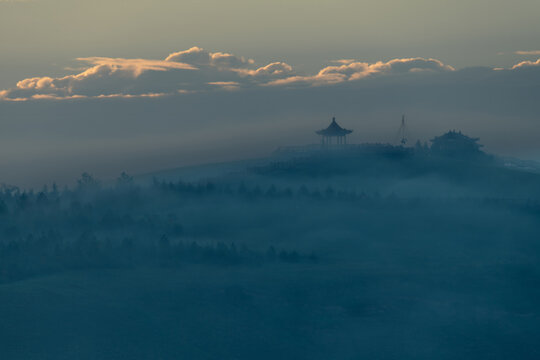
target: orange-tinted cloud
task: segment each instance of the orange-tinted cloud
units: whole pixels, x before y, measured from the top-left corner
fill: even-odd
[[[529,67],[535,67],[540,66],[540,59],[539,59],[535,61],[523,61],[511,67],[512,70]]]
[[[254,60],[236,56],[232,54],[220,52],[215,52],[215,53],[207,51],[199,47],[193,47],[187,50],[172,53],[164,60],[170,63],[186,63],[201,67],[210,66],[217,67],[223,69],[235,69],[245,67],[254,64]]]
[[[55,99],[156,97],[171,94],[187,93],[220,89],[233,90],[263,86],[323,86],[358,80],[377,75],[396,75],[408,73],[426,72],[431,73],[454,71],[452,67],[434,59],[415,58],[395,59],[385,62],[368,63],[347,59],[333,61],[336,65],[326,66],[314,75],[300,75],[286,62],[277,61],[258,67],[253,60],[223,52],[210,52],[198,47],[193,47],[187,50],[170,53],[164,60],[97,57],[86,57],[76,59],[88,65],[74,74],[61,77],[46,76],[23,79],[13,88],[0,91],[0,99],[15,101],[35,99]]]
[[[265,66],[255,69],[232,69],[236,72],[241,75],[259,77],[278,77],[288,75],[290,75],[293,71],[292,67],[286,63],[282,62],[274,62]]]
[[[341,83],[341,82],[359,80],[374,75],[385,75],[421,72],[437,72],[456,71],[453,67],[444,64],[438,60],[434,59],[414,58],[406,58],[404,59],[394,59],[387,62],[380,62],[372,63],[351,61],[347,59],[334,61],[343,64],[339,65],[328,66],[320,70],[318,74],[311,76],[293,76],[283,79],[273,81],[268,85],[306,85],[317,86]]]
[[[28,78],[18,82],[15,87],[0,92],[0,99],[15,101],[35,99],[64,99],[122,97],[127,98],[138,97],[159,96],[220,88],[231,90],[243,87],[251,87],[292,74],[292,66],[282,62],[276,62],[260,67],[255,66],[254,61],[223,52],[210,52],[198,47],[193,47],[187,50],[172,53],[163,60],[96,57],[86,57],[76,59],[89,65],[75,74],[55,78],[47,76]]]
[[[136,77],[147,71],[166,71],[172,69],[179,69],[196,70],[196,67],[192,65],[180,62],[173,62],[161,60],[137,59],[111,58],[103,57],[88,57],[84,58],[78,58],[77,60],[89,63],[96,67],[103,66],[110,68],[116,71],[122,71],[127,73],[131,73],[132,76]]]
[[[528,50],[524,51],[516,51],[515,54],[522,55],[540,55],[540,50]]]
[[[0,93],[0,99],[9,100],[40,99],[77,99],[89,97],[98,97],[112,95],[139,95],[149,92],[144,90],[133,93],[129,92],[144,72],[162,72],[174,70],[197,70],[194,66],[182,63],[172,63],[161,60],[133,59],[94,57],[76,59],[90,64],[90,67],[79,73],[56,78],[46,76],[23,79],[17,83],[15,88],[5,90]]]

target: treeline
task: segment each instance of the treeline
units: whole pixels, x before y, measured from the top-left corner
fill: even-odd
[[[7,186],[0,187],[0,282],[18,280],[33,276],[69,270],[89,268],[111,268],[137,266],[180,266],[187,263],[197,263],[219,265],[259,264],[266,262],[291,262],[314,261],[317,257],[270,247],[267,251],[251,250],[243,245],[237,246],[235,238],[218,232],[214,238],[201,237],[195,232],[186,232],[183,217],[194,203],[189,199],[209,196],[210,201],[202,206],[209,206],[221,194],[229,194],[233,198],[251,198],[260,192],[241,185],[235,188],[208,183],[168,183],[156,181],[150,186],[142,187],[135,185],[130,175],[122,174],[114,186],[106,186],[88,174],[83,174],[74,188],[45,187],[40,191],[23,191],[15,187]],[[274,188],[265,190],[265,196],[281,196],[281,192]],[[197,218],[196,221],[204,222],[204,218]]]
[[[317,188],[311,189],[304,185],[295,188],[289,187],[279,188],[272,184],[267,186],[239,184],[240,185],[220,184],[209,182],[191,183],[182,181],[172,182],[154,180],[153,184],[153,188],[165,193],[188,196],[192,195],[197,196],[229,195],[243,199],[267,199],[271,198],[280,199],[312,199],[361,200],[375,200],[380,201],[383,197],[378,193],[368,194],[364,192],[337,190],[330,186],[325,187],[322,189]]]
[[[328,187],[322,190],[301,186],[296,189],[288,188],[278,188],[273,185],[265,187],[241,184],[236,185],[207,182],[190,183],[181,181],[175,182],[155,181],[149,186],[136,186],[128,175],[123,174],[114,186],[105,186],[88,174],[83,174],[74,188],[45,187],[39,191],[25,191],[15,187],[6,186],[0,187],[0,242],[23,239],[32,234],[47,233],[52,230],[66,236],[75,237],[87,231],[101,235],[133,234],[154,238],[164,235],[174,238],[181,237],[185,235],[192,236],[197,234],[187,233],[182,214],[189,211],[189,206],[211,206],[202,200],[226,204],[230,202],[239,202],[262,199],[297,199],[324,200],[334,199],[352,201],[361,199],[379,201],[380,196],[376,194],[368,196],[364,193],[341,191]]]
[[[423,216],[433,213],[434,209],[452,214],[468,209],[501,209],[516,214],[520,212],[535,218],[540,214],[540,203],[537,199],[471,198],[438,199],[434,198],[400,198],[394,195],[367,194],[363,192],[339,190],[329,186],[325,188],[294,187],[220,182],[175,182],[154,180],[149,186],[137,186],[129,175],[123,173],[113,185],[105,186],[89,174],[83,174],[74,188],[45,187],[39,191],[26,191],[6,185],[0,188],[0,281],[9,281],[37,275],[73,269],[139,266],[179,266],[185,263],[201,263],[219,265],[254,264],[270,261],[292,262],[313,261],[316,257],[289,251],[272,249],[265,250],[269,245],[284,241],[283,234],[309,243],[311,234],[328,231],[327,225],[311,222],[307,217],[324,220],[331,212],[337,222],[352,231],[364,231],[375,223],[413,213]],[[250,250],[238,243],[246,243],[257,250]],[[266,238],[264,245],[259,241],[262,234]],[[277,228],[286,225],[285,231]]]
[[[277,250],[270,246],[266,252],[253,251],[244,245],[238,247],[233,243],[227,244],[222,242],[202,244],[196,242],[172,241],[165,235],[157,240],[126,237],[119,241],[110,238],[100,239],[91,233],[85,233],[74,239],[65,238],[58,233],[51,232],[38,235],[30,235],[20,240],[0,243],[0,283],[14,281],[36,276],[72,270],[91,269],[128,268],[141,266],[156,267],[180,267],[186,264],[201,264],[218,266],[257,265],[274,262],[290,263],[315,262],[319,259],[313,254],[307,256],[294,251]]]
[[[427,197],[421,198],[401,198],[394,194],[382,195],[378,192],[368,193],[361,191],[336,189],[332,186],[310,188],[305,185],[294,187],[278,187],[273,184],[269,185],[220,183],[211,181],[191,182],[178,181],[174,182],[155,179],[150,186],[137,186],[131,177],[123,173],[114,186],[105,186],[88,174],[83,174],[74,189],[66,188],[60,190],[55,184],[51,188],[45,187],[41,191],[25,190],[10,186],[0,186],[0,242],[7,240],[24,237],[30,233],[48,232],[52,229],[75,230],[79,233],[133,229],[139,234],[150,233],[155,236],[164,234],[171,237],[178,237],[185,234],[184,225],[179,217],[178,207],[184,208],[192,204],[191,200],[235,201],[276,199],[338,201],[355,202],[366,207],[379,206],[396,206],[411,207],[444,203],[448,204],[465,203],[503,207],[510,207],[515,210],[537,213],[540,208],[540,200],[533,197],[527,199],[497,198],[475,198],[467,197],[440,199]]]
[[[245,200],[284,199],[326,201],[337,201],[354,202],[361,206],[370,207],[376,207],[397,206],[409,208],[437,205],[459,206],[466,205],[499,207],[530,213],[540,213],[540,199],[535,197],[525,198],[495,197],[474,197],[470,196],[452,197],[445,197],[443,192],[440,198],[428,196],[422,197],[401,197],[393,193],[383,195],[379,192],[349,191],[335,188],[331,186],[311,188],[305,185],[301,185],[295,188],[291,187],[278,188],[273,184],[266,186],[241,184],[236,185],[207,182],[190,183],[181,181],[173,182],[154,179],[153,188],[165,195],[177,195],[182,198],[197,197],[208,197],[224,195],[228,195],[236,199]]]
[[[153,203],[181,203],[192,198],[221,196],[238,200],[267,199],[292,199],[335,200],[377,202],[396,199],[396,195],[382,196],[377,192],[371,193],[335,189],[331,186],[320,188],[310,188],[305,185],[279,188],[274,185],[263,186],[255,185],[220,183],[204,181],[194,183],[181,181],[174,182],[155,180],[150,186],[138,186],[131,182],[124,182],[112,187],[106,187],[86,173],[75,189],[64,188],[60,190],[54,184],[51,189],[45,187],[40,191],[25,191],[9,186],[0,186],[0,224],[9,218],[13,226],[14,219],[20,216],[30,219],[37,214],[39,218],[33,218],[37,224],[41,220],[50,220],[50,215],[59,214],[79,225],[98,222],[105,228],[132,226],[139,225],[146,228],[161,225],[151,223],[157,220],[155,215],[148,214],[134,218],[133,213],[140,213],[137,209],[144,209]],[[168,232],[182,233],[182,225],[174,224],[174,214],[169,214],[165,221],[171,228]],[[14,233],[13,228],[7,232]]]

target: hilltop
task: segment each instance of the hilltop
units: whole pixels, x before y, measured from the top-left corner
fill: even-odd
[[[45,188],[34,192],[5,186],[0,192],[0,337],[5,358],[44,359],[192,358],[221,359],[274,359],[278,357],[301,359],[355,358],[448,359],[509,358],[536,359],[540,295],[537,284],[540,277],[540,174],[510,161],[491,156],[457,157],[430,151],[423,146],[413,148],[375,144],[324,151],[303,148],[276,153],[269,158],[169,170],[134,178],[123,173],[114,184],[105,184],[85,173],[72,189]]]

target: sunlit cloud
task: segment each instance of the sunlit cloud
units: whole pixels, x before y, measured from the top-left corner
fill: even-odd
[[[167,93],[157,93],[135,94],[124,94],[118,93],[112,94],[91,96],[81,95],[68,95],[62,96],[51,94],[36,94],[29,97],[14,97],[16,98],[2,96],[4,95],[0,91],[0,100],[8,101],[13,102],[21,102],[31,100],[64,100],[87,99],[125,99],[148,98],[154,98],[163,97],[171,95]]]
[[[126,99],[137,98],[155,98],[162,97],[170,95],[171,94],[163,93],[147,93],[145,94],[135,94],[137,95],[131,94],[116,94],[100,95],[93,97],[98,99],[105,98],[122,98]]]
[[[87,98],[87,96],[80,95],[60,96],[55,95],[51,94],[36,94],[31,97],[32,99],[41,100],[61,100],[74,99],[78,99]]]
[[[241,84],[235,81],[216,81],[214,82],[208,82],[209,85],[214,85],[226,90],[235,90],[239,89],[240,85]]]
[[[357,61],[354,59],[339,59],[337,60],[332,60],[329,62],[333,63],[344,64],[349,64]]]
[[[524,51],[516,51],[515,54],[522,55],[540,55],[540,50],[528,50]]]
[[[13,88],[0,90],[0,100],[9,101],[42,100],[102,99],[111,98],[154,98],[173,95],[224,90],[245,90],[266,87],[278,87],[295,88],[329,86],[372,79],[407,76],[413,78],[419,74],[430,75],[459,72],[453,67],[433,58],[400,58],[370,63],[351,59],[332,60],[330,65],[324,67],[315,74],[301,74],[286,62],[278,61],[263,65],[258,65],[251,59],[224,52],[210,52],[197,46],[186,50],[171,53],[163,59],[135,59],[100,57],[83,57],[76,59],[85,66],[71,69],[76,73],[58,77],[47,76],[33,77],[19,80]],[[540,65],[540,60],[535,61],[522,61],[507,69],[499,68],[491,68],[492,70],[511,71]]]
[[[243,57],[238,57],[232,54],[220,52],[215,52],[215,53],[207,51],[199,47],[193,47],[187,50],[172,53],[166,57],[165,61],[171,63],[186,63],[202,67],[207,66],[207,67],[211,66],[223,69],[235,69],[245,67],[254,64],[254,60],[250,59],[246,59]]]
[[[540,59],[539,59],[535,61],[523,61],[511,67],[512,70],[529,67],[535,67],[540,66]]]
[[[116,94],[131,95],[140,95],[148,93],[157,93],[137,86],[138,80],[144,72],[161,72],[175,70],[195,70],[194,67],[184,64],[167,65],[160,61],[133,59],[85,58],[79,60],[91,63],[91,67],[77,74],[54,78],[46,76],[23,79],[17,83],[15,88],[5,90],[0,94],[0,98],[7,100],[22,99],[72,99],[89,98]]]
[[[288,78],[272,81],[269,85],[279,86],[280,85],[308,85],[317,86],[335,84],[347,81],[355,81],[375,75],[385,75],[409,73],[420,72],[437,72],[456,71],[453,67],[444,64],[440,61],[435,59],[413,58],[407,58],[403,59],[394,59],[387,62],[380,62],[372,63],[351,61],[351,60],[335,60],[342,65],[338,65],[328,66],[320,70],[318,74],[311,76],[293,76]]]
[[[278,77],[286,75],[290,75],[293,71],[292,67],[286,63],[282,62],[274,62],[265,66],[255,69],[231,69],[241,75],[257,77],[274,77],[278,76]]]
[[[187,50],[172,53],[162,60],[148,59],[135,59],[100,57],[86,57],[78,58],[78,62],[87,63],[86,67],[69,69],[78,73],[59,77],[42,76],[24,79],[18,82],[15,87],[0,92],[0,99],[15,101],[35,99],[66,99],[122,97],[127,98],[164,96],[168,94],[189,93],[197,91],[209,91],[216,89],[236,90],[245,87],[255,87],[270,81],[289,76],[293,73],[292,67],[284,62],[274,62],[260,67],[256,66],[254,60],[223,52],[210,52],[198,47],[193,47]]]
[[[122,71],[133,74],[132,76],[137,77],[146,71],[166,71],[172,69],[178,69],[197,70],[195,66],[185,63],[160,60],[136,59],[113,58],[101,57],[87,57],[83,58],[77,58],[78,61],[83,61],[91,64],[95,67],[104,66],[114,70],[112,71]]]

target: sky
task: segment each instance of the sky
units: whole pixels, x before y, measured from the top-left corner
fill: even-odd
[[[335,115],[344,127],[354,128],[352,141],[389,141],[397,130],[402,113],[406,113],[412,137],[424,141],[448,129],[459,129],[481,138],[487,149],[495,153],[540,160],[540,147],[537,143],[540,87],[539,1],[426,1],[422,0],[352,1],[179,1],[157,0],[150,1],[0,0],[0,182],[34,186],[47,182],[68,182],[85,170],[107,179],[123,171],[138,173],[203,162],[221,161],[267,155],[276,147],[317,142],[313,131],[324,126]]]

